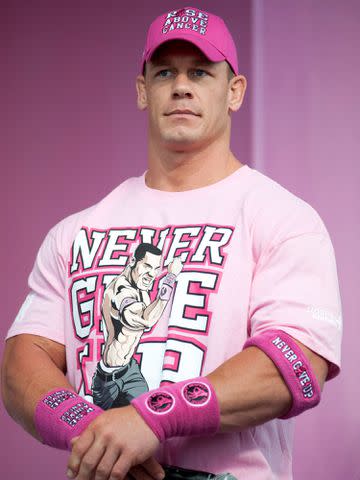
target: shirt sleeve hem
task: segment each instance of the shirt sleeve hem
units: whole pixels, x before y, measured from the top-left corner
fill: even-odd
[[[65,345],[64,337],[60,336],[53,332],[50,332],[45,329],[35,329],[31,327],[25,328],[27,327],[22,327],[20,328],[10,328],[5,338],[5,340],[7,340],[12,337],[22,334],[29,334],[43,337],[56,342],[60,344]]]
[[[271,327],[283,331],[286,333],[296,340],[297,340],[313,351],[315,354],[319,355],[325,359],[328,364],[328,373],[325,381],[329,381],[339,375],[341,371],[341,362],[332,351],[326,349],[320,344],[315,342],[312,338],[298,330],[287,326],[280,325]],[[257,335],[256,331],[254,334]]]
[[[321,356],[327,361],[328,365],[328,373],[325,381],[329,381],[339,375],[341,370],[341,365],[340,360],[336,359],[333,353],[324,349],[321,345],[315,343],[309,336],[301,334],[301,332],[289,328],[285,328],[281,327],[281,329],[291,336],[296,340],[297,340],[313,351],[316,354]]]

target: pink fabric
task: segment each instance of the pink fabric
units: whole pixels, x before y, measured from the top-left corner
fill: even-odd
[[[162,251],[160,269],[152,269],[144,264],[131,294],[116,297],[111,313],[115,317],[125,298],[129,298],[127,323],[112,319],[118,340],[108,344],[117,356],[109,356],[107,365],[122,363],[126,369],[130,360],[137,363],[150,390],[209,374],[225,361],[241,351],[248,338],[272,329],[282,330],[326,359],[330,365],[329,379],[337,375],[340,369],[340,352],[342,329],[341,305],[334,252],[326,227],[314,209],[272,180],[248,166],[243,166],[228,177],[209,186],[184,192],[169,192],[150,189],[145,182],[145,174],[125,181],[95,206],[64,219],[50,231],[40,249],[29,281],[30,293],[9,331],[8,337],[22,333],[41,335],[65,345],[68,377],[76,392],[89,402],[93,401],[93,378],[100,358],[108,353],[103,347],[112,332],[105,325],[103,305],[105,286],[124,272],[140,242],[150,242]],[[291,466],[294,419],[276,419],[259,426],[242,431],[203,437],[178,437],[165,440],[159,450],[158,459],[165,463],[217,473],[227,470],[239,478],[287,480],[291,478]],[[175,258],[181,258],[181,271],[176,277],[170,300],[159,300],[158,292]],[[150,316],[161,307],[161,315],[153,322]],[[130,344],[134,352],[121,353]]]
[[[187,40],[197,46],[211,61],[216,62],[227,60],[236,74],[239,74],[236,47],[233,39],[227,27],[221,18],[208,12],[192,7],[186,7],[181,9],[170,11],[157,17],[150,26],[147,35],[146,43],[143,54],[142,65],[150,59],[156,48],[166,41],[177,39]]]
[[[290,336],[285,333],[278,330],[270,330],[257,335],[247,340],[244,346],[244,349],[251,346],[255,346],[261,349],[272,359],[285,381],[291,393],[293,401],[291,408],[284,416],[280,417],[284,419],[296,416],[306,410],[314,407],[320,402],[321,394],[320,386],[309,362],[299,346],[293,340]]]
[[[220,425],[220,412],[216,394],[210,382],[204,377],[200,377],[182,382],[156,389],[137,397],[131,402],[138,412],[152,429],[162,443],[167,438],[179,436],[211,435],[218,432]]]
[[[34,420],[37,431],[40,435],[44,443],[53,447],[66,450],[71,450],[71,439],[81,434],[82,432],[103,410],[87,402],[77,394],[65,389],[57,389],[47,393],[38,403],[36,407]]]

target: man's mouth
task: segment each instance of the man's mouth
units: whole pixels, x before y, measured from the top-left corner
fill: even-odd
[[[152,281],[152,279],[148,277],[145,278],[144,276],[142,280],[144,285],[146,286],[150,286]]]
[[[164,116],[179,115],[187,115],[200,116],[200,115],[189,109],[176,109],[164,114],[166,115]]]

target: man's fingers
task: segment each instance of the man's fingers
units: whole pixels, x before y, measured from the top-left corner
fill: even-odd
[[[92,444],[94,440],[94,436],[91,431],[86,430],[76,441],[74,439],[72,449],[68,462],[67,469],[67,474],[68,478],[74,478],[77,476],[80,466],[83,457]]]
[[[153,478],[142,466],[138,465],[139,466],[135,466],[130,469],[129,473],[133,479],[138,480],[153,480]]]
[[[142,465],[142,466],[149,475],[155,480],[163,480],[165,476],[165,472],[161,465],[160,465],[154,457],[151,457],[145,461]]]
[[[131,461],[129,456],[125,454],[121,455],[117,461],[114,465],[110,475],[109,480],[125,480],[125,479],[131,468]],[[98,480],[97,477],[96,480]]]
[[[77,437],[73,437],[70,442],[72,447],[73,447],[75,442],[79,439],[79,436],[75,436]]]
[[[108,445],[106,449],[105,453],[98,464],[96,469],[94,479],[97,480],[103,480],[111,478],[113,480],[111,473],[116,462],[118,461],[120,453],[117,449],[112,448]],[[113,477],[117,479],[119,477]]]
[[[94,476],[100,462],[104,454],[106,449],[106,445],[102,443],[95,439],[95,440],[87,451],[82,458],[79,469],[77,479],[80,480],[93,480]],[[108,478],[106,475],[101,478]]]

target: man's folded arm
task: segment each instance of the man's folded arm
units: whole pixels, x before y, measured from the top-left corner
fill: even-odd
[[[219,402],[221,421],[221,432],[236,431],[262,424],[268,421],[286,414],[292,406],[292,395],[279,370],[269,356],[259,348],[251,346],[229,359],[207,376],[214,388]],[[293,339],[307,358],[322,391],[327,376],[328,364],[324,358],[318,355],[297,340]]]
[[[283,415],[291,408],[292,396],[278,369],[269,356],[260,349],[252,346],[232,357],[207,376],[214,388],[219,402],[221,419],[221,431],[238,431],[261,424]],[[35,408],[41,397],[50,390],[57,388],[73,389],[66,377],[65,347],[61,344],[40,336],[21,334],[7,340],[2,366],[2,392],[4,404],[10,415],[31,434],[39,440],[33,421]],[[328,367],[326,360],[296,340],[294,340],[308,359],[322,390],[327,375]]]
[[[58,388],[64,388],[74,390],[66,378],[66,363],[65,346],[61,344],[44,337],[27,334],[22,334],[9,338],[6,342],[1,371],[2,396],[4,404],[10,416],[35,438],[40,439],[34,425],[34,416],[35,408],[40,399],[50,390]]]

